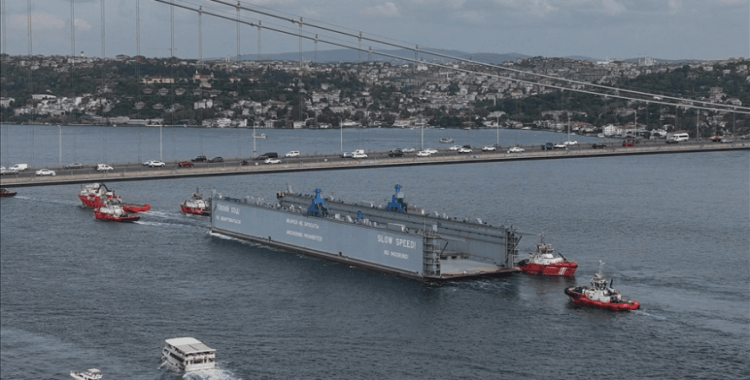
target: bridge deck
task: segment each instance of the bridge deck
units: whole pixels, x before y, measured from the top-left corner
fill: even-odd
[[[696,145],[668,145],[637,147],[624,147],[620,148],[561,151],[554,150],[508,154],[502,152],[471,155],[391,158],[356,160],[328,160],[322,158],[314,162],[283,163],[279,165],[267,165],[260,163],[244,166],[222,166],[198,168],[187,168],[156,170],[127,169],[111,173],[94,172],[65,174],[51,177],[4,175],[0,180],[0,187],[20,187],[43,186],[97,182],[135,181],[213,176],[242,175],[307,171],[381,168],[404,166],[427,165],[463,164],[494,162],[513,162],[529,160],[607,157],[634,155],[688,153],[739,150],[750,150],[750,141],[725,144],[712,143]]]

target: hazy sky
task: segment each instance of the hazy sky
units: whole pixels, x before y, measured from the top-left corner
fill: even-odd
[[[302,17],[308,22],[324,23],[372,36],[384,37],[428,48],[454,49],[468,52],[517,53],[535,56],[586,56],[599,59],[647,56],[666,59],[719,59],[750,56],[750,0],[252,0],[242,4],[261,6],[295,19]],[[71,0],[30,0],[32,10],[33,54],[71,54]],[[134,55],[136,51],[136,35],[135,0],[105,0],[106,34],[106,56],[111,57],[118,54]],[[141,54],[147,56],[169,56],[170,40],[170,10],[168,5],[151,0],[140,0]],[[101,0],[75,0],[75,51],[90,56],[101,56]],[[27,0],[5,0],[6,12],[3,18],[7,32],[2,36],[3,48],[10,55],[28,55]],[[237,52],[236,23],[203,15],[203,57],[235,56]],[[198,15],[193,12],[175,9],[175,56],[190,58],[198,58]],[[261,35],[261,53],[297,52],[300,48],[299,38],[264,30]],[[258,52],[258,35],[255,27],[241,26],[241,50],[244,55]],[[177,3],[224,13],[232,18],[236,17],[235,9],[207,0],[173,0]],[[299,30],[295,24],[242,11],[241,19],[270,26]],[[303,31],[320,34],[320,38],[331,34],[303,26]],[[314,42],[302,41],[302,50],[314,50]],[[330,45],[318,43],[318,50],[335,49]],[[357,39],[349,39],[346,43],[357,47]],[[382,47],[363,42],[362,47]]]

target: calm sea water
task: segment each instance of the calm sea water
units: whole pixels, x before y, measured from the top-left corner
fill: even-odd
[[[658,378],[747,379],[750,374],[750,156],[748,151],[456,165],[112,183],[125,200],[153,205],[136,225],[96,222],[91,211],[78,207],[77,186],[23,188],[17,197],[0,199],[0,379],[65,379],[69,371],[95,367],[103,371],[105,379],[179,379],[181,375],[160,367],[159,355],[164,339],[190,335],[217,349],[219,369],[189,378],[230,379],[505,379]],[[179,205],[198,185],[204,193],[263,196],[268,200],[288,185],[308,194],[318,187],[338,198],[386,203],[398,182],[411,204],[461,217],[477,217],[532,233],[544,232],[548,243],[580,265],[576,278],[564,279],[516,275],[506,278],[425,284],[234,240],[209,236],[205,218],[180,214]],[[587,283],[603,260],[606,275],[626,297],[639,300],[643,309],[626,314],[584,309],[571,305],[562,290],[569,285]],[[229,156],[241,131],[175,129],[176,155],[199,155],[202,135],[204,154]],[[128,128],[78,128],[77,160],[96,162],[100,153],[91,143],[106,138],[113,161],[137,161],[137,145],[108,134]],[[269,150],[338,151],[338,131],[267,131]],[[419,131],[364,131],[357,147],[419,146]],[[2,126],[2,162],[29,158],[21,143],[31,137],[23,127]],[[34,131],[36,162],[58,163],[56,126]],[[563,139],[564,135],[501,130],[501,137],[538,143]],[[491,141],[471,142],[476,145],[495,142],[494,131],[453,131]],[[153,148],[153,128],[143,141],[142,158],[155,158]],[[530,233],[521,240],[521,250],[531,251],[538,238]],[[449,133],[434,130],[430,141]]]

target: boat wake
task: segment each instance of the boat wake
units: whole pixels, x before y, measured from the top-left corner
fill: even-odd
[[[241,380],[241,378],[235,376],[234,374],[227,370],[215,368],[215,369],[204,370],[193,372],[187,373],[183,375],[183,379],[200,380]]]
[[[175,223],[168,223],[148,221],[139,220],[134,222],[136,224],[157,227],[180,228],[193,228],[197,226],[187,224]]]
[[[76,202],[77,201],[67,201],[50,199],[42,198],[34,198],[26,196],[17,195],[17,196],[13,197],[16,199],[31,200],[35,202],[44,203],[56,204],[70,206],[75,206],[80,205],[80,201]]]
[[[666,320],[667,318],[665,317],[654,315],[641,310],[635,310],[631,312],[633,313],[646,316],[649,317],[659,320]]]

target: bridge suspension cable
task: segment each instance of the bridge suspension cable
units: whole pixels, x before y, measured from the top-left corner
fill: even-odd
[[[364,52],[403,61],[417,63],[452,71],[461,72],[474,75],[480,75],[519,83],[599,96],[603,97],[671,106],[687,109],[693,109],[717,112],[734,112],[742,114],[750,114],[750,108],[745,107],[722,105],[688,99],[669,97],[641,92],[637,93],[652,97],[648,99],[620,95],[620,91],[633,93],[633,91],[607,86],[532,73],[513,69],[520,74],[545,77],[557,81],[604,89],[615,92],[613,93],[603,93],[584,89],[567,87],[560,85],[543,83],[484,72],[454,67],[432,62],[428,62],[374,50],[370,47],[366,49],[336,41],[323,39],[316,35],[306,35],[294,29],[285,30],[281,28],[262,25],[258,22],[239,20],[229,15],[225,15],[208,11],[204,8],[194,8],[181,4],[168,2],[164,0],[153,0],[161,3],[233,22],[237,22],[278,33],[331,45],[360,52]],[[378,40],[363,36],[363,40],[395,46],[416,52],[430,54],[473,64],[506,70],[507,68],[449,56],[442,54],[395,44]],[[341,34],[349,34],[345,32],[323,27],[315,27],[319,29],[327,30]],[[300,23],[296,19],[284,19],[295,24]],[[249,8],[243,7],[241,8],[256,13],[261,13]],[[229,4],[220,0],[210,0],[218,3]],[[696,103],[712,105],[706,106],[695,105]],[[359,35],[351,34],[354,38],[359,38]],[[233,8],[238,6],[235,4],[230,4]],[[305,21],[305,25],[312,25]],[[664,99],[675,100],[670,102]],[[261,12],[265,15],[269,12]],[[281,16],[271,16],[279,18]]]
[[[393,47],[412,51],[416,53],[420,53],[456,61],[464,62],[506,71],[564,82],[612,91],[630,93],[636,95],[652,97],[659,97],[663,99],[670,99],[676,101],[685,101],[694,103],[710,105],[711,109],[724,108],[728,111],[741,110],[746,110],[750,111],[750,107],[742,107],[730,105],[717,104],[698,100],[687,99],[660,94],[654,94],[641,91],[615,87],[563,78],[501,66],[471,60],[418,48],[416,44],[412,46],[391,42],[381,39],[363,36],[362,32],[354,33],[344,31],[342,27],[333,28],[320,25],[308,20],[304,24],[310,27],[354,38],[359,42],[363,40]],[[219,4],[240,8],[251,12],[270,17],[295,23],[302,23],[293,18],[289,18],[277,15],[267,11],[260,11],[258,6],[253,5],[250,7],[241,6],[239,1],[237,4],[231,4],[222,0],[209,0]],[[358,55],[362,48],[358,44]],[[570,89],[572,92],[576,89]]]

